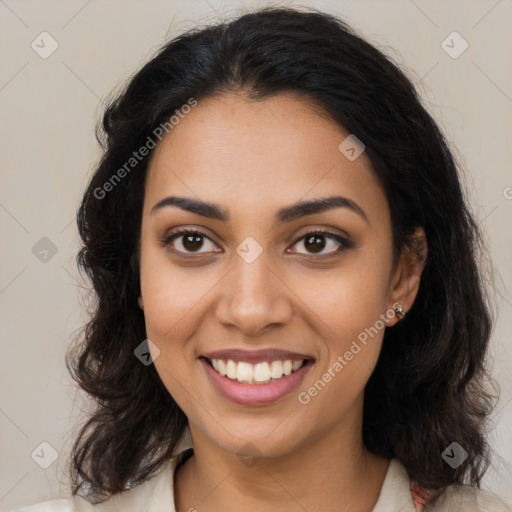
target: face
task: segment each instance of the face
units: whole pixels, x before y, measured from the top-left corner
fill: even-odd
[[[277,456],[292,452],[342,425],[360,426],[364,387],[377,362],[385,326],[397,322],[390,308],[399,300],[407,311],[413,299],[410,283],[416,283],[414,272],[405,273],[403,265],[393,266],[390,214],[386,198],[364,152],[358,158],[337,148],[349,133],[298,96],[280,95],[261,101],[248,100],[244,95],[228,94],[200,101],[155,148],[147,173],[141,233],[140,304],[144,309],[147,336],[160,352],[154,363],[163,383],[189,419],[193,439],[201,437],[233,455],[250,442],[263,455]],[[303,203],[337,197],[329,207],[299,207]]]

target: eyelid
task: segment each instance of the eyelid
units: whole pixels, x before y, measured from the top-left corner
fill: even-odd
[[[304,257],[317,258],[319,259],[337,255],[344,250],[353,246],[353,243],[349,239],[347,235],[343,235],[328,228],[312,228],[297,236],[291,247],[296,245],[310,235],[317,234],[331,239],[340,244],[340,247],[327,253],[319,254],[294,252],[294,254],[298,254]]]
[[[199,235],[207,239],[216,245],[217,245],[210,235],[198,228],[183,227],[185,228],[177,228],[173,231],[168,234],[166,234],[160,242],[164,247],[170,246],[172,241],[182,236],[189,234],[194,234]],[[198,257],[195,255],[204,255],[209,253],[211,251],[192,253],[194,252],[187,252],[179,251],[173,248],[169,249],[175,254],[179,256],[188,257]]]
[[[353,243],[349,240],[348,235],[343,235],[337,232],[332,231],[327,228],[310,228],[309,230],[297,235],[292,244],[291,247],[296,245],[309,235],[317,234],[332,239],[342,247],[324,254],[321,254],[293,252],[292,254],[297,254],[308,257],[319,258],[331,256],[353,246]],[[215,241],[205,232],[198,228],[183,227],[185,228],[178,228],[164,237],[161,241],[162,246],[168,246],[173,241],[181,236],[189,234],[197,234],[207,239],[217,245]],[[177,255],[187,257],[196,257],[196,255],[207,254],[210,251],[193,253],[194,252],[184,252],[173,249],[170,250]]]

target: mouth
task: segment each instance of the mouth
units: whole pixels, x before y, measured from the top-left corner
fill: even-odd
[[[242,405],[262,405],[277,401],[289,394],[298,386],[315,362],[311,356],[277,350],[265,350],[254,352],[238,350],[213,352],[199,357],[211,383],[222,396]]]
[[[297,371],[311,359],[294,360],[288,359],[283,360],[265,361],[254,364],[244,361],[235,361],[231,359],[226,360],[218,358],[213,359],[203,358],[218,374],[236,382],[254,385],[264,385],[275,382]]]

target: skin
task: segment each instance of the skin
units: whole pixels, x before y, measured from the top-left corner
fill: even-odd
[[[297,94],[282,94],[260,101],[250,100],[242,93],[226,93],[200,102],[155,148],[148,168],[141,231],[141,296],[138,303],[144,311],[148,338],[161,350],[154,363],[165,386],[188,417],[195,454],[175,474],[175,503],[177,511],[224,511],[371,511],[377,500],[390,462],[367,451],[362,442],[363,391],[379,357],[384,328],[361,350],[306,406],[298,402],[298,393],[311,387],[349,348],[360,332],[371,326],[398,301],[408,312],[417,294],[423,261],[404,249],[397,264],[393,265],[390,213],[386,197],[365,154],[350,162],[337,147],[350,134]],[[198,357],[206,352],[228,348],[278,348],[311,355],[316,361],[297,390],[275,403],[257,406],[238,405],[221,396],[211,384]],[[274,216],[277,210],[292,203],[340,194],[356,202],[365,212],[367,219],[348,208],[335,208],[274,226]],[[228,222],[210,219],[170,205],[151,213],[152,206],[170,194],[216,203],[231,214]],[[176,227],[189,227],[206,233],[199,257],[179,237],[165,247],[160,241]],[[307,230],[328,228],[353,242],[338,253],[339,241],[327,238],[319,256],[302,237]],[[249,265],[235,250],[248,235],[254,238],[263,249],[259,257]],[[258,455],[253,465],[247,466],[236,453],[250,442]],[[416,236],[427,252],[424,232],[418,227]],[[395,316],[385,322],[389,328],[400,320]],[[172,247],[184,254],[182,258],[172,253]]]

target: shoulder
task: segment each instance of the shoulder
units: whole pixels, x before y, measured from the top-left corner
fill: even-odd
[[[139,512],[159,512],[164,509],[168,512],[175,512],[174,505],[174,498],[173,479],[175,469],[184,457],[188,457],[193,449],[188,426],[177,446],[173,456],[163,464],[158,472],[144,482],[125,491],[114,495],[105,501],[97,504],[91,504],[84,498],[80,496],[75,496],[65,499],[54,499],[15,509],[7,512]]]
[[[72,512],[73,508],[72,499],[54,499],[19,508],[13,509],[8,512]]]
[[[431,510],[435,512],[512,512],[512,502],[489,491],[482,489],[478,489],[468,485],[454,484],[444,489],[443,493],[425,510]]]
[[[8,512],[99,512],[99,509],[95,506],[91,504],[81,497],[76,496],[68,499],[53,499],[14,509]]]
[[[53,499],[9,511],[10,512],[129,512],[139,512],[143,510],[149,512],[160,511],[164,505],[169,512],[174,511],[174,504],[172,484],[173,480],[173,471],[175,464],[175,459],[170,459],[155,476],[136,486],[115,495],[100,503],[95,504],[89,503],[84,497],[76,496],[66,499]]]
[[[421,488],[415,481],[411,480],[403,464],[396,458],[391,461],[377,504],[372,512],[387,512],[399,510],[405,512],[512,512],[512,502],[489,491],[468,485],[454,484],[444,488],[440,491],[433,491]]]

